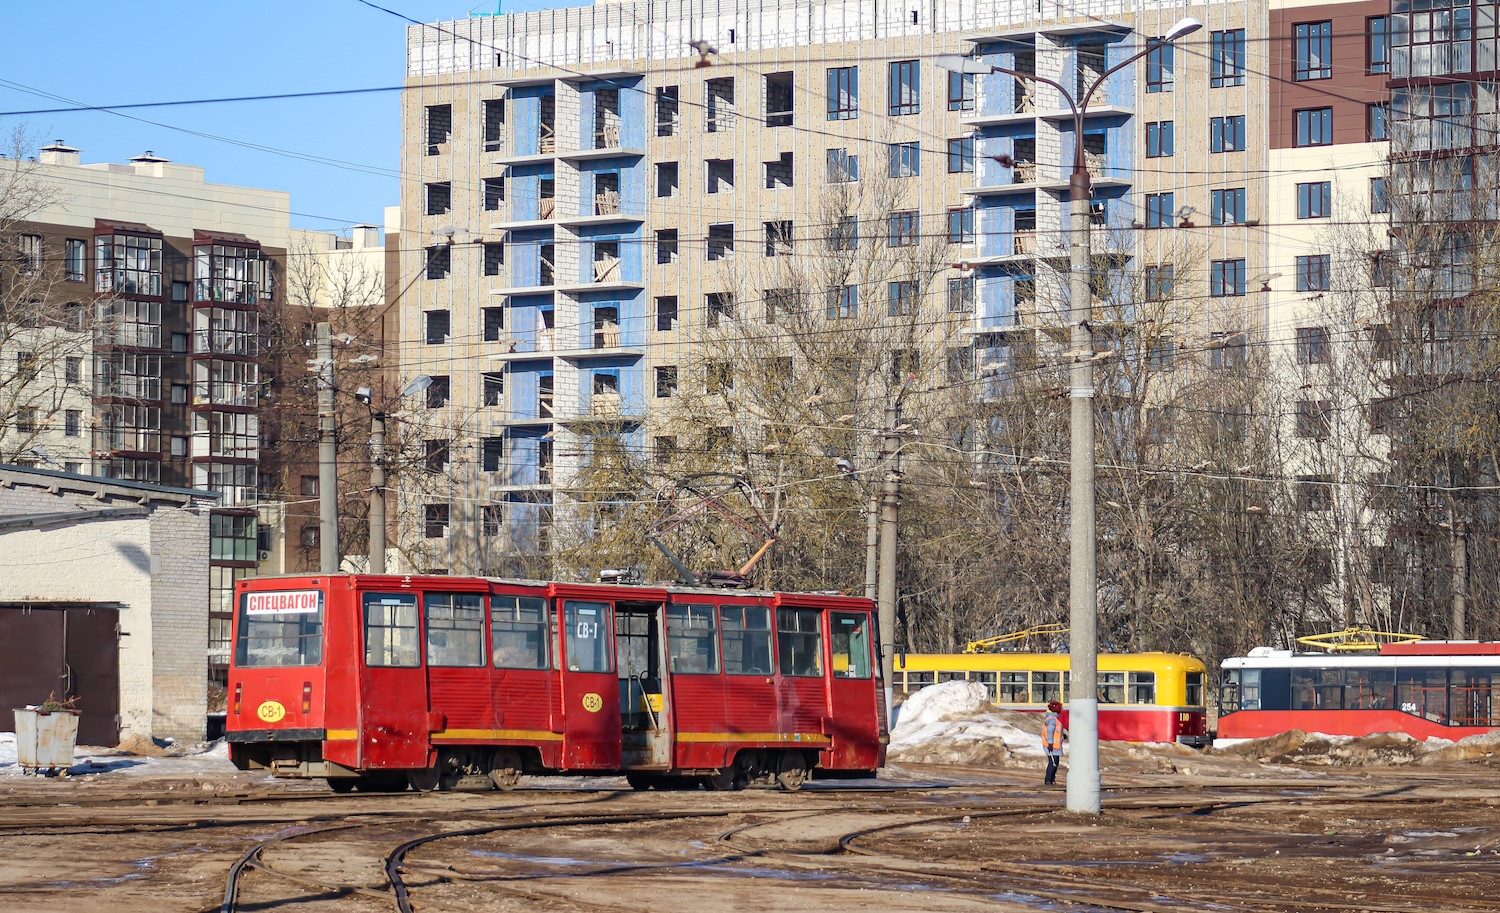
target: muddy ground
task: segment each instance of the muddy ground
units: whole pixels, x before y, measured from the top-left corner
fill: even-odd
[[[123,913],[219,910],[232,864],[263,841],[262,865],[243,874],[235,910],[397,910],[386,866],[389,855],[407,840],[439,837],[410,849],[396,871],[419,911],[841,911],[1201,910],[1208,911],[1500,911],[1500,831],[1494,827],[1500,787],[1488,758],[1417,765],[1331,766],[1299,745],[1270,762],[1229,752],[1196,753],[1174,748],[1123,748],[1105,752],[1105,813],[1097,819],[1066,814],[1063,789],[1042,790],[1036,769],[897,764],[872,782],[812,783],[801,792],[631,792],[621,780],[528,780],[515,792],[332,796],[320,783],[280,783],[215,767],[193,775],[128,775],[117,770],[63,781],[0,776],[0,909],[8,913],[95,910]]]

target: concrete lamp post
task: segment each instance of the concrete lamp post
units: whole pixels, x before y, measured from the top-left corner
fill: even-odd
[[[1088,87],[1079,103],[1062,84],[1052,79],[989,64],[965,55],[940,55],[935,62],[943,70],[984,75],[998,73],[1049,85],[1057,90],[1071,110],[1074,130],[1073,165],[1069,188],[1071,370],[1070,375],[1071,426],[1070,461],[1070,665],[1069,722],[1070,756],[1067,781],[1067,807],[1070,811],[1098,815],[1101,810],[1098,744],[1096,558],[1093,346],[1090,323],[1092,316],[1090,210],[1091,184],[1083,147],[1085,115],[1095,93],[1112,75],[1158,49],[1202,28],[1201,21],[1184,17],[1159,39],[1149,39],[1141,50],[1106,70]]]

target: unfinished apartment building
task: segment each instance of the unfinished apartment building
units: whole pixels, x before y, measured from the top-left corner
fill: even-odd
[[[889,237],[942,237],[948,265],[919,305],[975,366],[1004,363],[1006,348],[1055,325],[1065,304],[1067,186],[1075,144],[1082,142],[1094,181],[1095,252],[1128,290],[1147,272],[1160,290],[1186,286],[1183,332],[1199,340],[1239,338],[1264,329],[1266,235],[1254,228],[1262,216],[1267,155],[1265,6],[1254,2],[1142,9],[1123,3],[786,1],[753,3],[599,2],[592,6],[445,22],[408,29],[400,230],[400,365],[414,384],[413,420],[444,463],[401,507],[403,539],[418,546],[424,569],[509,572],[516,557],[548,553],[552,523],[587,446],[579,434],[605,426],[643,454],[651,449],[655,418],[679,388],[703,329],[722,319],[765,320],[766,308],[728,294],[729,272],[819,242],[819,210],[830,184],[882,178],[903,183],[906,210],[859,217],[891,221]],[[1111,76],[1092,103],[1080,138],[1057,90],[1002,73],[966,77],[937,67],[936,54],[969,52],[995,65],[1083,89],[1185,15],[1201,18],[1205,29]]]

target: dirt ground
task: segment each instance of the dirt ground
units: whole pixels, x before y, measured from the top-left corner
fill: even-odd
[[[1035,769],[896,764],[875,781],[815,782],[800,792],[631,792],[621,780],[528,780],[514,792],[334,796],[320,783],[281,782],[215,768],[191,775],[132,775],[115,770],[67,781],[0,775],[0,909],[8,913],[95,910],[123,913],[219,910],[235,860],[267,840],[258,861],[241,876],[235,910],[397,910],[386,863],[402,844],[428,837],[397,861],[398,876],[418,911],[841,911],[1412,911],[1500,911],[1500,831],[1493,826],[1500,790],[1488,758],[1410,765],[1331,765],[1296,742],[1270,762],[1234,753],[1107,745],[1104,755],[1105,811],[1098,819],[1067,814],[1062,789],[1044,790]]]

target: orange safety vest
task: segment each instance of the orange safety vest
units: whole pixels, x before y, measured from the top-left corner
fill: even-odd
[[[1061,750],[1063,741],[1063,728],[1058,716],[1049,712],[1044,721],[1044,748],[1054,750]]]

